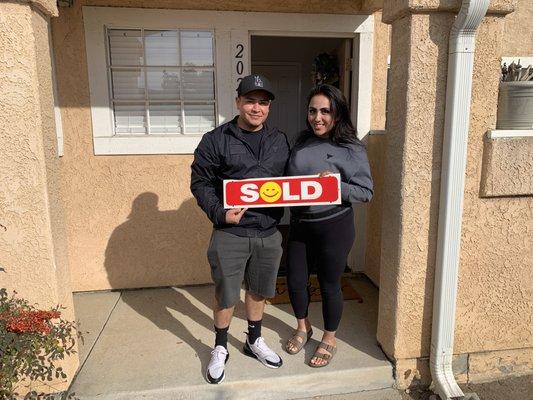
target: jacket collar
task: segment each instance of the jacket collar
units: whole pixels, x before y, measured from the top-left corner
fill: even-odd
[[[243,135],[244,135],[241,129],[238,125],[237,121],[239,116],[237,115],[229,122],[228,126],[231,133],[232,134],[241,140],[244,140]],[[269,136],[275,132],[276,130],[273,128],[265,121],[263,124],[263,133],[265,136]]]

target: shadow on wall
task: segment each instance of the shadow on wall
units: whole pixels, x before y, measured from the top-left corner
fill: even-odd
[[[209,240],[208,227],[198,222],[203,220],[209,223],[192,198],[182,203],[178,210],[160,211],[158,204],[159,198],[155,193],[145,192],[135,198],[127,221],[118,226],[112,233],[105,252],[105,267],[111,289],[155,287],[204,283],[209,282],[209,268],[206,261],[205,250]],[[195,232],[191,231],[191,227],[196,227]]]

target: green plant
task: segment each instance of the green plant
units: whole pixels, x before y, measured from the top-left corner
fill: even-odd
[[[21,397],[17,391],[21,384],[26,384],[30,381],[50,382],[55,378],[67,378],[61,367],[55,365],[55,362],[75,353],[74,346],[79,334],[75,323],[61,319],[61,314],[59,306],[49,310],[40,310],[26,300],[18,297],[15,292],[10,296],[5,288],[0,288],[0,399],[5,400],[17,399]],[[23,399],[50,399],[55,398],[53,395],[31,391],[25,395]]]
[[[339,76],[339,69],[337,57],[334,55],[324,52],[317,55],[313,61],[311,72],[313,82],[315,85],[322,84],[328,84],[338,86]]]

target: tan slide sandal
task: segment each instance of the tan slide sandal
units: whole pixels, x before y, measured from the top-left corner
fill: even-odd
[[[291,337],[286,341],[285,349],[288,353],[293,355],[298,353],[305,345],[311,337],[313,333],[312,328],[308,332],[300,331],[301,330],[296,330]]]

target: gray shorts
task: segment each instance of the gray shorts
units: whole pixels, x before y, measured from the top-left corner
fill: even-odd
[[[279,231],[265,238],[251,238],[238,236],[215,229],[212,234],[210,243],[207,252],[208,260],[210,264],[212,278],[215,284],[215,294],[219,307],[226,308],[234,306],[239,300],[241,284],[244,280],[245,289],[265,298],[275,297],[276,279],[282,254],[282,237]]]

